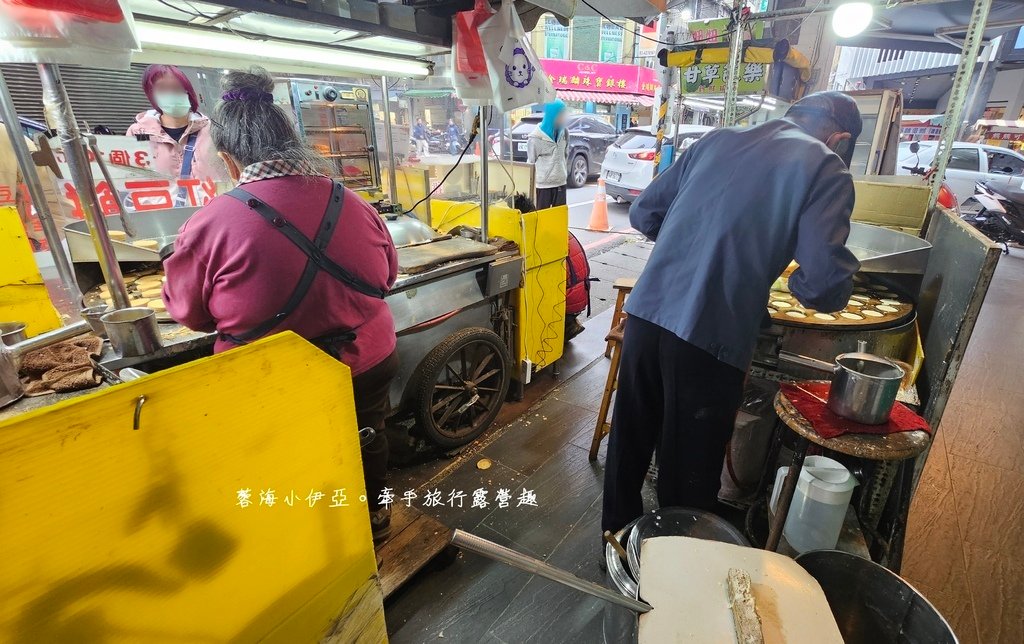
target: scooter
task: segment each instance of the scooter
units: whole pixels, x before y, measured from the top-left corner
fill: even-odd
[[[961,207],[961,218],[987,236],[994,242],[1003,245],[1005,254],[1009,254],[1009,242],[1024,246],[1024,189],[1006,189],[1005,194],[998,192],[983,182],[976,182],[975,187],[975,194],[966,200]]]
[[[960,209],[957,198],[955,194],[947,183],[942,181],[937,199],[937,204],[960,215]],[[920,158],[918,154],[920,146],[915,140],[909,147],[911,152],[915,154],[915,166],[900,166],[904,169],[907,170],[913,175],[922,177],[927,181],[931,169],[920,166]]]

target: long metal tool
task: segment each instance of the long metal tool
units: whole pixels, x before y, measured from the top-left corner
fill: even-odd
[[[60,139],[73,183],[77,191],[81,205],[93,242],[102,273],[109,288],[116,309],[128,308],[130,304],[125,284],[95,190],[88,155],[57,65],[48,63],[37,64],[43,91],[43,102],[48,124],[56,130]]]
[[[464,549],[469,550],[532,574],[536,574],[546,578],[641,614],[651,611],[653,607],[645,602],[630,598],[603,586],[582,579],[566,571],[529,556],[520,553],[490,541],[457,529],[453,533],[451,540],[452,544]]]
[[[0,73],[0,115],[3,119],[23,179],[28,189],[32,204],[36,211],[59,277],[72,300],[77,301],[81,296],[71,265],[61,241],[60,235],[49,208],[40,178],[31,153],[25,141],[14,103],[2,73]]]

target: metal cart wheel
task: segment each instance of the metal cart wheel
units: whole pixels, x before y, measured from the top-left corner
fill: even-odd
[[[419,425],[430,439],[443,448],[454,448],[467,444],[483,433],[493,421],[505,399],[510,384],[511,362],[507,348],[497,334],[487,328],[464,328],[449,336],[430,352],[419,365],[413,379],[416,388],[413,398],[413,408]]]

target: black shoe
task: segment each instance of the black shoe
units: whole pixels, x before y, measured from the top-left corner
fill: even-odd
[[[391,531],[391,511],[389,507],[382,507],[377,510],[370,512],[370,522],[373,542],[376,546],[385,541],[390,537]]]

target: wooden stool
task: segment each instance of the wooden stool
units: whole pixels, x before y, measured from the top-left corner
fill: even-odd
[[[593,439],[589,454],[589,461],[596,461],[601,442],[611,429],[611,424],[608,419],[611,405],[612,394],[616,391],[618,382],[618,374],[621,356],[626,318],[624,314],[621,321],[611,329],[606,338],[607,343],[611,350],[611,361],[604,391],[598,415]]]
[[[623,309],[626,298],[634,287],[637,280],[636,278],[618,278],[613,283],[613,287],[617,292],[615,305],[606,346],[605,357],[610,357],[612,350],[612,343],[611,336],[616,328],[625,317]]]
[[[888,568],[898,573],[901,561],[906,524],[913,487],[914,459],[926,449],[931,441],[931,434],[922,430],[892,433],[886,435],[864,434],[846,434],[828,440],[815,433],[813,426],[796,408],[783,392],[779,391],[775,397],[774,406],[781,423],[797,434],[793,458],[779,494],[777,507],[771,521],[765,550],[775,551],[778,546],[795,491],[801,469],[809,447],[813,443],[829,450],[850,456],[878,461],[899,461],[898,486],[897,515],[887,539],[887,554]]]

